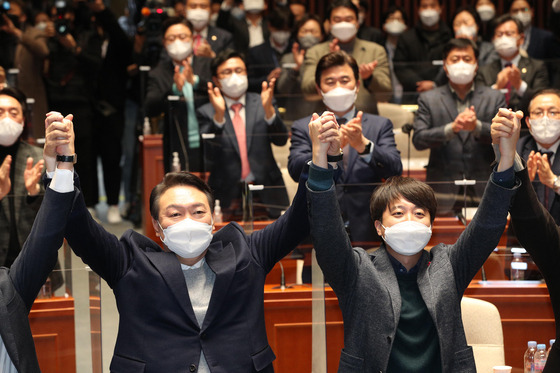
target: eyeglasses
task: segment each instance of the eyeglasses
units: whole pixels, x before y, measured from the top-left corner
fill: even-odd
[[[234,73],[238,75],[245,74],[247,69],[240,67],[233,69],[226,69],[216,74],[221,78],[225,78],[230,76]]]
[[[549,112],[543,111],[533,111],[529,113],[532,118],[542,118],[546,112],[547,115],[549,117],[547,118],[554,119],[560,118],[560,111],[547,111]]]
[[[192,38],[191,37],[191,35],[183,33],[181,34],[173,35],[169,35],[165,37],[165,40],[168,42],[174,42],[177,38],[181,40],[181,41]]]
[[[508,31],[504,32],[496,32],[495,35],[496,38],[499,38],[505,35],[506,36],[510,37],[515,36],[517,36],[518,32],[516,31]]]

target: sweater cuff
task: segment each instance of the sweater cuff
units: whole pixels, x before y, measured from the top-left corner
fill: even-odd
[[[328,169],[316,166],[310,161],[309,176],[307,183],[309,188],[313,191],[325,191],[331,188],[333,184],[333,178],[334,170],[330,164]]]

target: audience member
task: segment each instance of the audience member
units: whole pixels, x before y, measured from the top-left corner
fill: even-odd
[[[285,53],[280,62],[282,69],[276,83],[276,90],[282,97],[286,110],[284,118],[288,120],[294,120],[303,117],[309,113],[309,105],[303,103],[303,93],[301,89],[302,77],[301,73],[306,51],[324,40],[324,32],[319,17],[315,15],[305,15],[294,25],[294,32],[292,37],[295,41],[292,45],[291,53]]]
[[[211,0],[187,0],[186,5],[186,18],[190,21],[193,26],[193,47],[194,55],[204,57],[214,58],[216,54],[225,49],[233,47],[233,35],[227,31],[215,26],[209,25]]]
[[[472,40],[477,46],[479,51],[478,66],[481,67],[491,62],[499,59],[498,53],[496,52],[492,43],[482,40],[479,33],[481,21],[476,10],[468,6],[463,7],[459,7],[456,11],[453,18],[452,25],[456,38],[464,38]]]
[[[359,65],[360,77],[360,87],[356,103],[357,109],[369,113],[377,113],[377,100],[388,101],[389,96],[392,89],[388,62],[386,53],[382,46],[374,43],[359,39],[356,35],[358,27],[358,8],[349,0],[335,0],[330,6],[327,13],[332,39],[319,44],[308,50],[305,55],[302,85],[302,90],[305,95],[312,95],[318,99],[315,80],[316,67],[319,59],[327,53],[342,50],[354,57]]]
[[[560,91],[553,89],[546,89],[536,93],[529,105],[529,112],[525,120],[531,134],[521,138],[518,143],[517,152],[527,163],[528,174],[539,200],[551,214],[557,224],[560,224],[560,181],[558,177],[560,173],[560,157],[556,156],[560,139]]]
[[[496,15],[496,5],[495,0],[474,0],[473,4],[481,20],[480,28],[479,33],[484,41],[491,41],[493,37],[492,23]]]
[[[234,8],[234,0],[223,0],[217,21],[217,25],[227,30],[235,36],[234,41],[235,50],[245,54],[249,48],[262,44],[270,38],[270,33],[264,20],[264,13],[267,8],[267,3],[263,0],[243,0],[244,16],[239,18],[232,12]]]
[[[248,50],[246,59],[249,84],[248,90],[252,92],[260,92],[262,84],[265,80],[269,82],[273,79],[278,79],[282,70],[280,62],[284,54],[288,52],[291,48],[290,38],[293,25],[293,18],[288,8],[282,7],[278,7],[268,13],[266,20],[267,27],[270,33],[270,37],[266,39],[263,43]]]
[[[164,146],[164,166],[166,171],[171,170],[172,154],[173,150],[179,152],[182,168],[192,171],[200,171],[204,170],[199,124],[196,117],[196,108],[208,102],[206,86],[211,78],[209,65],[212,59],[205,57],[200,57],[192,54],[193,42],[192,25],[187,20],[177,17],[172,17],[163,22],[163,43],[169,58],[162,59],[155,68],[149,72],[145,101],[145,112],[147,116],[155,116],[165,113]],[[170,113],[170,104],[166,97],[170,95],[176,95],[183,98],[185,102],[180,102],[173,106],[173,113]],[[186,147],[187,154],[183,154]]]
[[[301,180],[299,190],[292,205],[277,221],[250,235],[246,235],[242,227],[236,223],[231,223],[212,234],[213,224],[214,197],[209,186],[197,177],[185,172],[174,172],[166,175],[161,183],[154,188],[150,196],[151,220],[157,235],[163,243],[163,249],[155,242],[132,230],[127,231],[120,240],[105,230],[92,219],[78,190],[74,193],[47,193],[44,202],[48,206],[37,228],[41,229],[53,222],[64,228],[67,241],[78,256],[107,282],[114,292],[120,315],[120,322],[114,354],[110,367],[111,371],[179,372],[186,369],[191,371],[272,372],[275,356],[267,340],[264,315],[263,290],[266,276],[276,263],[297,246],[310,232],[306,211],[305,179]],[[73,189],[71,174],[61,182],[58,177],[61,170],[56,170],[52,185]],[[61,151],[60,155],[68,157],[75,152],[71,149]],[[47,172],[54,172],[54,166],[47,163]]]
[[[299,22],[307,13],[307,7],[308,5],[307,0],[289,0],[288,2],[288,6],[291,13],[295,22]]]
[[[368,25],[366,21],[366,17],[368,16],[369,6],[368,1],[362,0],[351,0],[358,9],[358,22],[359,26],[357,36],[360,39],[373,42],[382,45],[384,40],[383,35],[380,29]]]
[[[547,87],[549,83],[547,70],[545,64],[541,61],[522,56],[520,52],[520,47],[523,43],[524,38],[523,27],[520,22],[508,14],[496,18],[495,22],[493,44],[501,59],[480,68],[477,77],[477,82],[505,92],[506,105],[515,110],[521,110],[525,112],[531,98],[536,91]]]
[[[0,65],[6,70],[13,68],[16,50],[22,38],[23,31],[22,30],[27,19],[27,17],[24,11],[24,4],[18,0],[9,0],[11,1],[1,3],[3,8],[7,2],[9,9],[4,9],[4,12],[0,13],[0,50],[3,50],[0,54]]]
[[[401,103],[403,96],[403,85],[400,83],[396,74],[393,61],[398,41],[401,34],[407,30],[407,19],[406,14],[403,8],[395,5],[389,8],[384,14],[382,20],[383,30],[386,34],[386,36],[384,45],[387,52],[388,60],[391,73],[391,77],[393,90],[393,95],[391,101],[395,103]]]
[[[267,216],[275,219],[289,203],[281,172],[273,156],[271,145],[284,146],[288,139],[288,130],[273,104],[275,79],[262,82],[262,94],[247,92],[248,83],[246,66],[240,53],[233,50],[224,50],[213,60],[211,66],[213,84],[208,82],[208,94],[211,102],[204,105],[197,110],[202,134],[213,133],[217,135],[215,140],[207,142],[208,146],[206,152],[209,158],[210,177],[208,182],[216,197],[220,200],[225,222],[240,214],[236,213],[244,183],[251,183],[265,186],[264,190],[254,193],[254,199],[259,200],[267,206]]]
[[[418,150],[431,149],[426,176],[426,182],[436,182],[432,187],[438,194],[439,212],[443,215],[454,214],[465,205],[477,207],[484,190],[484,185],[479,183],[472,187],[454,185],[454,180],[466,179],[480,181],[487,179],[490,171],[487,166],[494,158],[490,145],[491,141],[490,126],[491,120],[499,108],[505,106],[504,94],[478,83],[473,83],[477,68],[478,47],[469,39],[452,39],[445,45],[443,53],[444,67],[449,83],[436,89],[421,94],[418,101],[418,109],[414,124],[413,144]],[[467,188],[467,201],[463,200],[464,188]]]
[[[501,159],[487,185],[487,189],[475,216],[454,245],[439,244],[425,250],[431,236],[437,203],[433,190],[427,185],[414,179],[397,176],[389,179],[372,194],[370,205],[373,222],[378,233],[384,241],[379,249],[370,253],[360,248],[353,248],[344,231],[332,179],[333,173],[327,162],[328,158],[340,145],[332,132],[334,120],[329,112],[314,120],[309,125],[313,146],[313,162],[309,169],[308,201],[311,232],[318,262],[329,284],[337,295],[344,322],[344,348],[341,352],[338,372],[477,372],[472,347],[468,346],[461,317],[461,298],[473,278],[497,245],[507,221],[507,211],[518,185],[512,168],[515,152],[515,136],[500,142]]]
[[[333,113],[341,127],[343,155],[338,164],[342,171],[336,179],[338,197],[344,222],[353,242],[373,242],[377,237],[372,225],[368,207],[365,203],[378,183],[391,176],[400,175],[403,170],[399,152],[396,147],[393,132],[393,125],[389,119],[359,111],[355,107],[356,96],[359,90],[359,68],[355,59],[344,52],[340,51],[327,54],[320,59],[316,71],[316,89],[323,97],[323,101],[328,111]],[[307,126],[311,120],[316,118],[317,114],[293,122],[288,169],[292,178],[296,181],[303,168],[312,155],[312,143]]]
[[[417,94],[433,89],[436,85],[435,81],[441,68],[432,62],[440,60],[444,46],[452,37],[452,32],[440,18],[442,7],[442,0],[418,0],[419,23],[414,27],[404,32],[399,38],[393,61],[398,79],[404,89],[403,103],[416,103]]]

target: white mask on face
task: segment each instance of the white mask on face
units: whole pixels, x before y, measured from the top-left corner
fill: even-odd
[[[198,8],[194,9],[187,9],[186,13],[186,17],[188,21],[190,21],[195,29],[198,30],[204,29],[207,25],[209,21],[210,17],[210,12],[205,9]]]
[[[329,110],[336,112],[346,112],[353,106],[357,96],[357,91],[356,87],[352,90],[346,88],[338,87],[326,93],[321,91],[323,102]]]
[[[435,25],[439,22],[440,18],[440,13],[434,9],[427,9],[419,12],[420,19],[422,23],[423,24],[428,27],[431,27]]]
[[[406,25],[403,23],[397,20],[393,20],[388,22],[384,24],[385,31],[389,34],[393,36],[397,36],[403,33],[406,29]]]
[[[551,144],[555,142],[560,136],[560,120],[556,119],[551,119],[546,116],[541,117],[543,118],[535,119],[529,119],[529,123],[531,124],[530,132],[536,141],[542,144]]]
[[[532,19],[532,15],[530,11],[527,12],[523,11],[519,11],[514,14],[513,17],[520,21],[525,29],[531,25]]]
[[[273,41],[279,45],[286,45],[291,35],[292,34],[288,31],[273,31],[275,32],[271,32],[271,37]]]
[[[233,73],[232,75],[224,79],[220,79],[221,91],[227,96],[231,98],[237,98],[243,95],[247,91],[248,85],[248,79],[246,75],[240,75]]]
[[[455,37],[458,38],[462,37],[471,39],[475,39],[477,35],[478,31],[475,25],[471,26],[463,25],[459,27],[459,28],[455,33]]]
[[[490,5],[482,5],[476,8],[476,9],[482,21],[486,22],[492,19],[495,15],[495,8]]]
[[[243,6],[245,11],[249,12],[256,13],[260,12],[264,10],[264,0],[243,0]]]
[[[416,254],[425,248],[431,238],[432,232],[431,228],[419,222],[413,221],[404,221],[387,228],[382,225],[385,230],[383,238],[386,243],[396,252],[402,255],[411,256]]]
[[[304,49],[308,49],[319,43],[320,41],[319,37],[317,37],[311,34],[312,33],[308,33],[303,35],[303,36],[298,38],[298,40],[300,47]]]
[[[494,39],[493,43],[496,50],[500,56],[504,56],[505,58],[509,58],[513,56],[518,52],[517,40],[514,36],[509,37],[504,35],[504,36]]]
[[[171,251],[183,258],[190,259],[195,258],[202,254],[208,247],[213,237],[212,233],[213,227],[206,223],[193,220],[188,218],[169,226],[163,230],[164,238],[162,241]]]
[[[23,131],[23,123],[16,122],[16,121],[9,117],[4,117],[0,122],[0,146],[10,146],[14,144],[18,139]]]
[[[473,64],[467,63],[463,61],[460,61],[454,64],[450,64],[446,65],[447,71],[447,75],[451,82],[457,84],[467,84],[473,81],[477,64]]]
[[[167,53],[173,60],[177,61],[181,61],[191,55],[192,51],[192,42],[185,42],[177,39],[166,46]]]
[[[333,36],[339,40],[340,42],[345,43],[351,40],[355,36],[357,32],[357,28],[355,24],[350,22],[340,22],[332,25],[330,32]]]

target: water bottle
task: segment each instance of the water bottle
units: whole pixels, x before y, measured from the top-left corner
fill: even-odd
[[[150,121],[148,117],[146,117],[144,118],[143,131],[143,135],[151,135],[151,126]]]
[[[546,344],[538,344],[537,347],[537,351],[535,352],[534,359],[534,364],[535,368],[534,371],[536,373],[542,373],[546,364],[547,357],[546,356]]]
[[[220,200],[218,199],[215,200],[214,215],[214,223],[222,223],[223,221],[223,216],[220,204]]]
[[[534,362],[537,343],[536,341],[529,341],[528,343],[528,347],[524,355],[524,373],[534,373],[535,371],[535,366]]]
[[[172,153],[173,157],[172,160],[172,164],[171,168],[172,172],[179,172],[181,169],[180,161],[178,152],[174,152]]]
[[[550,339],[549,342],[550,345],[547,351],[547,360],[548,358],[548,357],[552,348],[553,344],[555,343],[555,339]]]
[[[527,263],[522,257],[521,253],[514,253],[513,258],[511,262],[511,280],[513,281],[524,280],[525,274],[526,269],[527,271]]]

